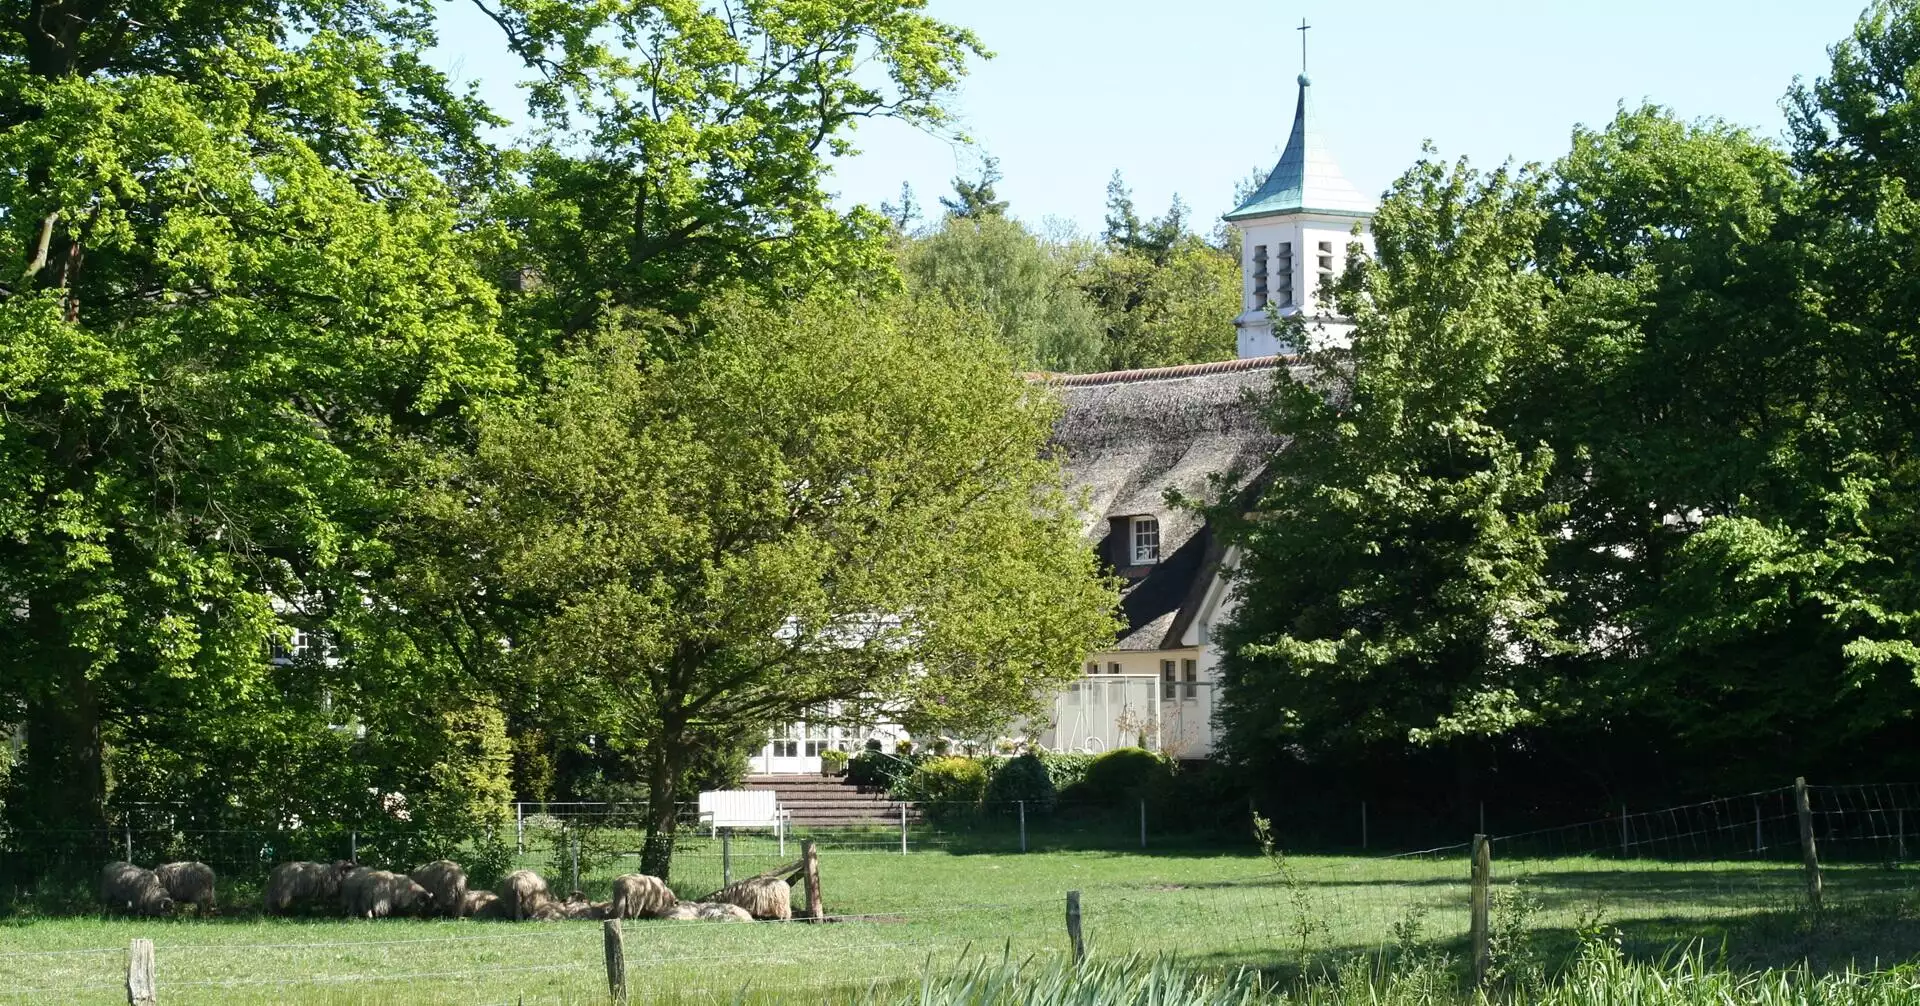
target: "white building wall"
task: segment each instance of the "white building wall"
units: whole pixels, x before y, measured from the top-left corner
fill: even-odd
[[[1346,266],[1349,244],[1357,239],[1369,255],[1373,248],[1368,221],[1360,220],[1361,234],[1352,234],[1355,218],[1330,215],[1292,214],[1235,222],[1242,232],[1243,311],[1236,321],[1241,359],[1291,352],[1295,347],[1283,346],[1274,335],[1267,309],[1269,302],[1281,318],[1306,313],[1317,336],[1342,345],[1352,327],[1322,310],[1319,300],[1324,280],[1319,267],[1319,245],[1324,241],[1330,248],[1333,274],[1337,276]],[[1267,299],[1259,299],[1259,251],[1266,248]],[[1285,276],[1281,275],[1279,247],[1291,243],[1292,248],[1291,271]],[[1291,278],[1292,304],[1281,303],[1281,291],[1287,288],[1282,279]]]

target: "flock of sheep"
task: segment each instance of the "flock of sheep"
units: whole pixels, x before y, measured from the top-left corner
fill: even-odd
[[[328,914],[362,918],[403,916],[549,921],[577,919],[654,919],[740,921],[792,918],[791,889],[786,880],[762,876],[736,882],[702,902],[681,902],[660,878],[632,873],[614,879],[611,901],[594,902],[578,890],[564,900],[554,898],[545,880],[532,870],[516,870],[505,877],[497,891],[470,889],[465,871],[458,863],[441,859],[404,874],[341,862],[287,862],[272,869],[263,896],[263,910],[269,915]],[[170,863],[151,870],[116,861],[103,868],[100,889],[102,904],[111,912],[148,916],[170,915],[190,904],[201,917],[215,908],[215,874],[199,862]]]

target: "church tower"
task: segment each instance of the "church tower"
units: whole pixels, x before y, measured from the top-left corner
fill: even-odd
[[[1359,226],[1358,241],[1371,252],[1370,224],[1376,205],[1346,181],[1310,119],[1310,79],[1302,72],[1292,130],[1281,157],[1257,192],[1223,218],[1241,231],[1244,309],[1237,319],[1239,356],[1243,359],[1285,353],[1297,348],[1276,339],[1273,319],[1302,315],[1316,340],[1344,341],[1352,326],[1319,301],[1320,291],[1344,270],[1347,248]]]

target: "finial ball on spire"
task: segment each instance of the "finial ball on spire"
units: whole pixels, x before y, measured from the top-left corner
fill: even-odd
[[[1307,87],[1311,85],[1311,81],[1308,75],[1302,72],[1297,78],[1299,86]]]

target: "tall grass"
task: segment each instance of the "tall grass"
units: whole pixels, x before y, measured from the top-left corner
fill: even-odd
[[[1270,986],[1259,972],[1246,970],[1226,975],[1200,973],[1171,958],[1129,957],[1074,966],[1057,962],[1042,965],[1011,960],[981,961],[961,971],[925,978],[907,993],[870,991],[838,1000],[841,1006],[1519,1006],[1909,1006],[1920,1003],[1920,971],[1910,965],[1882,971],[1817,974],[1805,968],[1738,973],[1716,966],[1699,947],[1660,963],[1633,962],[1602,941],[1590,942],[1569,969],[1555,979],[1492,990],[1469,989],[1460,982],[1453,962],[1439,955],[1388,963],[1382,958],[1358,958],[1317,978],[1285,988]]]

